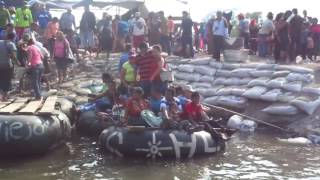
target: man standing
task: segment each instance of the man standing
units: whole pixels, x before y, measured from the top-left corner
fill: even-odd
[[[260,31],[259,29],[258,38],[258,48],[259,56],[261,57],[265,57],[268,55],[269,39],[271,37],[272,33],[273,32],[275,27],[274,28],[273,19],[273,13],[269,12],[267,16],[267,19],[263,22]]]
[[[141,43],[139,47],[140,51],[139,55],[136,58],[136,64],[139,77],[139,85],[144,91],[146,97],[149,97],[151,90],[152,87],[158,86],[160,78],[161,62],[160,60],[153,56],[152,52],[150,51],[147,43],[143,42],[144,43]]]
[[[145,42],[145,37],[147,33],[147,29],[145,20],[142,18],[140,12],[136,12],[135,14],[135,18],[132,21],[132,30],[131,28],[132,36],[132,43],[135,49],[139,47],[141,43]]]
[[[89,6],[85,6],[85,11],[80,22],[80,29],[81,47],[83,48],[91,53],[91,52],[95,45],[94,36],[94,31],[96,24],[96,18],[94,14],[90,11]]]
[[[170,44],[170,48],[172,48],[174,44],[174,38],[175,28],[175,24],[173,20],[173,18],[174,17],[170,16],[168,18],[168,24],[169,34]]]
[[[249,49],[249,21],[246,19],[245,18],[243,14],[239,14],[238,16],[239,24],[239,36],[244,39],[244,47],[245,49]]]
[[[184,11],[183,12],[183,18],[180,31],[180,34],[182,30],[182,34],[181,38],[182,46],[182,51],[183,57],[187,58],[191,57],[192,59],[194,56],[194,52],[192,40],[192,34],[193,22],[191,18],[189,16],[188,12]],[[188,53],[187,48],[189,45],[189,49],[190,53]]]
[[[213,36],[213,58],[214,58],[218,61],[220,61],[220,56],[221,52],[224,48],[224,41],[226,37],[227,39],[229,35],[228,32],[228,25],[227,20],[223,17],[222,16],[222,12],[220,11],[218,11],[216,15],[217,15],[217,18],[214,20],[212,28]]]
[[[75,17],[72,13],[72,9],[70,8],[68,8],[67,12],[63,13],[60,19],[60,27],[63,33],[64,32],[66,34],[71,31],[73,31],[73,29],[76,29]]]
[[[171,51],[169,33],[168,21],[166,17],[164,16],[164,12],[162,11],[159,12],[160,20],[160,31],[161,35],[160,39],[160,43],[162,47],[163,51],[168,53],[168,55],[171,55]]]
[[[293,15],[292,17],[288,19],[289,23],[289,32],[290,40],[289,54],[290,62],[295,62],[296,58],[301,51],[301,34],[303,23],[303,19],[302,17],[298,15],[298,11],[297,9],[293,9],[292,11]]]
[[[25,29],[29,28],[31,24],[33,21],[33,19],[31,11],[28,7],[27,4],[27,2],[24,2],[24,4],[22,8],[18,8],[16,11],[16,20],[15,22],[17,37],[19,41],[22,37],[24,33]]]
[[[13,66],[13,60],[16,60],[16,54],[17,50],[14,42],[12,42],[16,35],[12,33],[8,33],[10,34],[7,34],[7,40],[0,40],[0,90],[2,97],[1,101],[7,101],[7,94],[11,89],[11,85]]]
[[[5,7],[5,3],[2,1],[0,1],[0,33],[1,35],[1,31],[5,30],[7,25],[7,24],[11,22],[10,14],[8,10]]]
[[[40,30],[40,34],[42,35],[47,27],[48,23],[52,20],[52,17],[50,13],[46,8],[45,4],[41,4],[43,5],[40,5],[40,10],[37,12],[36,17],[36,21],[38,21]]]

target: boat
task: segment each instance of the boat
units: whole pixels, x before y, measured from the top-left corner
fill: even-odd
[[[31,100],[27,98],[20,98],[6,102],[0,102],[0,156],[13,155],[33,155],[46,153],[66,141],[71,135],[71,125],[68,117],[59,107],[57,103],[57,96],[50,96],[44,100]]]
[[[99,143],[102,151],[111,153],[119,157],[124,158],[136,157],[153,159],[160,158],[172,158],[179,159],[192,158],[198,156],[211,155],[220,152],[224,150],[226,141],[218,137],[213,137],[210,133],[203,131],[189,133],[183,130],[166,130],[158,128],[132,127],[119,127],[113,126],[104,130],[99,137]]]

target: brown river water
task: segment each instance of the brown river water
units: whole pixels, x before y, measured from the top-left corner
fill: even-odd
[[[131,160],[120,159],[110,155],[100,152],[96,141],[90,138],[76,137],[66,145],[55,150],[43,156],[24,159],[10,159],[0,161],[0,179],[46,180],[61,179],[95,179],[99,180],[112,179],[127,179],[134,180],[151,179],[155,180],[216,179],[320,179],[320,147],[312,145],[310,146],[298,146],[279,143],[274,137],[274,133],[255,132],[254,134],[247,136],[235,134],[233,139],[229,141],[225,152],[217,154],[214,156],[196,158],[189,160],[166,160]]]

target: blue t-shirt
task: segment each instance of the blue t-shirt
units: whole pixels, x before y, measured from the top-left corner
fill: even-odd
[[[151,109],[155,114],[158,114],[160,111],[160,106],[162,102],[163,97],[159,99],[154,99],[156,98],[151,97],[149,101]]]
[[[123,21],[119,21],[118,26],[118,35],[123,37],[127,36],[127,35],[129,32],[129,24],[127,22]]]
[[[125,52],[127,53],[122,53],[122,56],[121,54],[118,67],[118,71],[120,74],[123,64],[129,60],[129,53]]]
[[[189,101],[189,99],[184,96],[181,95],[177,97],[179,100],[182,107],[184,107]]]
[[[48,23],[50,22],[52,18],[51,14],[47,11],[41,11],[37,13],[36,17],[38,22],[41,29],[45,29],[46,28]]]

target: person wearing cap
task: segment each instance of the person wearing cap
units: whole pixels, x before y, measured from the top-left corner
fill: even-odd
[[[9,12],[5,7],[5,3],[2,1],[0,1],[0,32],[6,29],[6,25],[9,23],[11,23],[11,17]]]
[[[193,22],[191,18],[189,16],[188,12],[184,11],[183,10],[182,15],[183,17],[179,34],[181,34],[182,49],[182,53],[183,57],[188,58],[193,58],[194,56],[194,52],[192,38],[192,34]],[[188,48],[190,49],[187,49]]]
[[[142,18],[140,12],[136,12],[135,14],[135,18],[132,21],[132,27],[131,31],[132,35],[132,43],[133,47],[137,49],[141,43],[145,41],[146,40],[145,37],[147,33],[147,28],[145,20]]]
[[[10,32],[7,36],[6,40],[0,40],[0,90],[2,101],[7,101],[8,97],[7,95],[11,88],[11,81],[13,77],[12,75],[13,67],[13,61],[16,61],[16,55],[17,49],[15,45],[16,44],[12,42],[15,37],[15,34],[11,33]]]
[[[245,18],[243,14],[242,13],[238,15],[239,25],[239,36],[244,39],[244,47],[245,49],[249,49],[249,21],[246,19]]]
[[[268,55],[269,39],[272,35],[273,32],[275,28],[273,21],[273,13],[269,12],[265,21],[263,21],[261,28],[259,31],[258,36],[258,52],[260,57],[265,57]]]
[[[64,32],[66,34],[69,32],[67,31],[72,31],[76,29],[76,26],[75,17],[72,13],[72,8],[68,8],[66,13],[65,11],[64,13],[63,13],[60,19],[60,27],[63,33]]]
[[[40,6],[40,10],[36,13],[35,18],[36,16],[36,20],[39,24],[40,30],[40,34],[43,34],[45,30],[47,27],[48,23],[52,20],[52,16],[50,12],[46,9],[46,5],[45,4],[41,4]]]
[[[129,61],[128,61],[123,64],[120,76],[121,84],[127,91],[128,93],[129,88],[135,85],[136,83],[136,74],[135,61],[136,55],[134,51],[133,51],[129,53]]]
[[[16,13],[16,19],[15,23],[17,35],[18,39],[21,39],[25,30],[25,29],[29,28],[31,24],[33,21],[32,13],[27,4],[25,1],[23,7],[19,8],[17,8]]]

